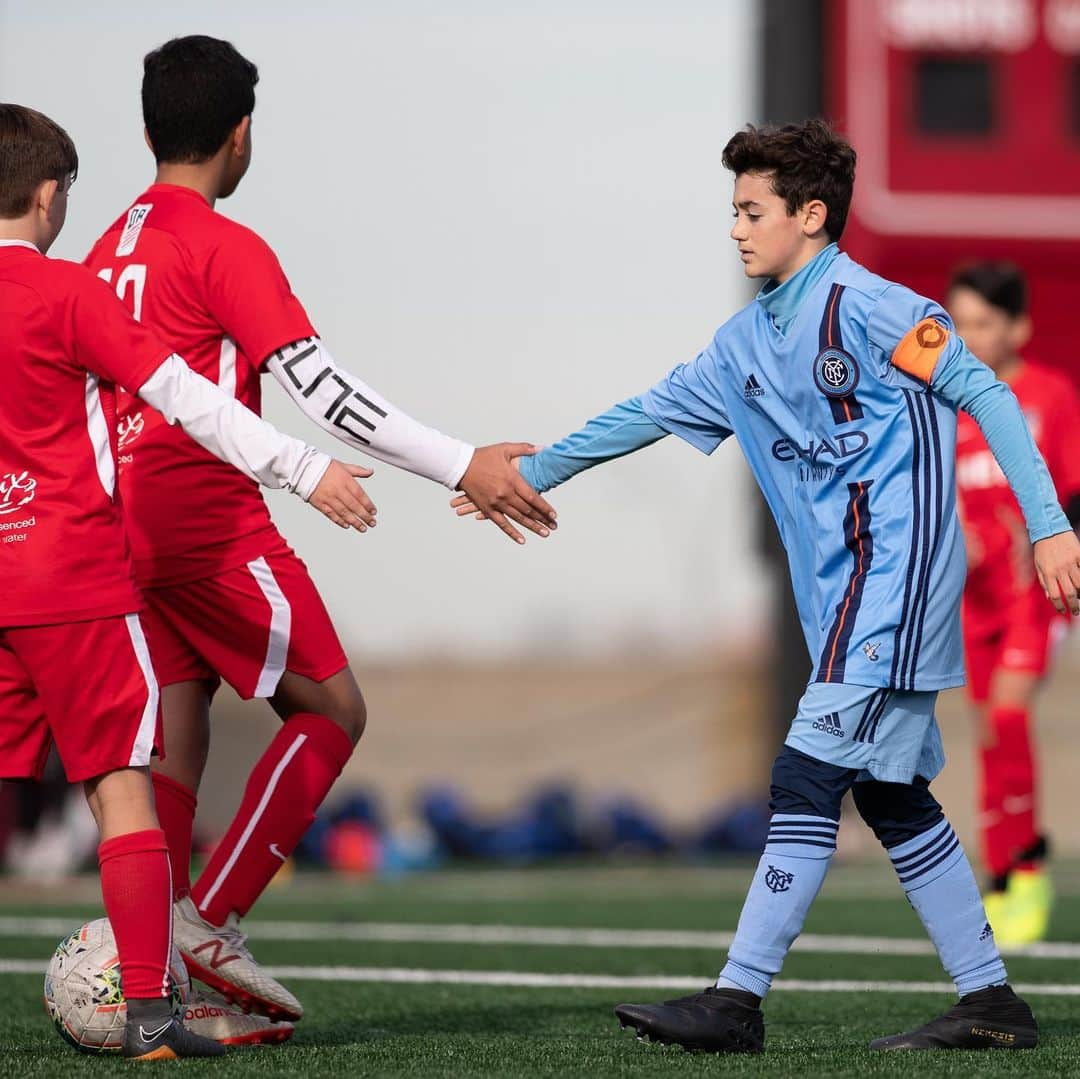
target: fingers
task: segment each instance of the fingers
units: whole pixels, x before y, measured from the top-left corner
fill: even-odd
[[[1080,614],[1080,601],[1077,584],[1073,578],[1076,572],[1075,568],[1064,571],[1059,578],[1058,585],[1058,593],[1066,613],[1074,616]]]
[[[536,520],[526,512],[524,512],[516,506],[509,506],[504,510],[505,514],[524,528],[543,538],[547,538],[550,534],[548,527],[542,522]]]
[[[375,474],[373,469],[368,468],[351,463],[343,462],[345,470],[352,476],[362,478],[368,478]]]
[[[310,502],[334,523],[343,528],[353,528],[362,533],[375,526],[377,509],[362,487],[357,482],[357,477],[371,475],[371,470],[342,462],[334,462],[321,480]]]
[[[512,540],[518,544],[524,544],[525,540],[523,535],[515,529],[502,513],[496,512],[490,513],[490,520]]]
[[[472,505],[472,499],[467,494],[460,494],[453,498],[450,503],[451,507],[456,509],[463,506]]]
[[[557,527],[556,519],[557,515],[555,509],[522,478],[517,476],[514,483],[514,492],[516,496],[526,503],[532,514],[542,520],[552,529]]]
[[[532,456],[539,452],[541,447],[528,443],[505,443],[503,447],[511,459],[523,456]]]

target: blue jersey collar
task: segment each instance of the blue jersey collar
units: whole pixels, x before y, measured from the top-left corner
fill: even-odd
[[[825,247],[797,272],[780,285],[772,278],[763,286],[756,298],[768,314],[779,333],[784,334],[797,316],[808,295],[829,271],[840,252],[835,242]]]

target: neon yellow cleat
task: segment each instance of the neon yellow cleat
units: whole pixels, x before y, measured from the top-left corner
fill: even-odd
[[[1043,869],[1030,870],[1015,870],[1009,875],[1004,907],[1005,915],[1000,928],[991,920],[998,943],[1005,946],[1014,946],[1033,943],[1046,938],[1053,901],[1053,890],[1049,874]]]

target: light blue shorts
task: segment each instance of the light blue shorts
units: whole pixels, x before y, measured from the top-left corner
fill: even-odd
[[[941,770],[945,760],[939,729],[934,712],[937,695],[935,691],[904,691],[835,683],[811,683],[803,696],[785,744],[813,758],[860,772],[857,781],[871,778],[886,782],[911,783],[917,774],[931,781]]]

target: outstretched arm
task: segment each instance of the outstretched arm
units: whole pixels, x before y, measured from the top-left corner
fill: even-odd
[[[339,366],[319,338],[309,337],[277,350],[268,357],[265,365],[304,414],[330,434],[374,457],[454,489],[464,490],[515,542],[524,542],[510,520],[544,537],[555,527],[555,510],[520,477],[512,462],[534,448],[520,444],[501,444],[477,448],[417,422],[360,379]]]
[[[879,304],[870,323],[870,337],[898,369],[928,385],[935,394],[956,407],[964,409],[975,419],[1020,504],[1034,549],[1035,568],[1046,595],[1059,610],[1080,614],[1080,544],[1058,502],[1053,482],[1012,391],[969,351],[953,330],[951,321],[941,309],[905,290],[898,289],[896,298]]]
[[[585,470],[644,448],[671,434],[676,434],[705,453],[711,453],[731,432],[727,424],[727,416],[712,377],[715,362],[711,350],[705,350],[693,363],[678,366],[663,380],[644,394],[630,398],[588,421],[584,427],[531,457],[519,459],[518,466],[524,478],[540,492],[550,490]],[[457,498],[451,502],[459,516],[477,512],[477,507],[466,498]]]
[[[958,338],[935,371],[931,386],[938,395],[968,412],[979,426],[1021,507],[1032,543],[1036,571],[1045,593],[1058,609],[1080,614],[1080,545],[1066,515],[1059,504],[1053,481],[1025,421],[1018,402],[1008,386],[996,378],[991,370],[975,358]]]
[[[375,524],[375,507],[354,478],[371,476],[371,470],[333,460],[328,455],[282,433],[191,368],[175,353],[154,370],[141,386],[129,388],[164,416],[169,424],[179,424],[194,441],[264,486],[289,490],[311,504],[338,525],[364,531]]]

